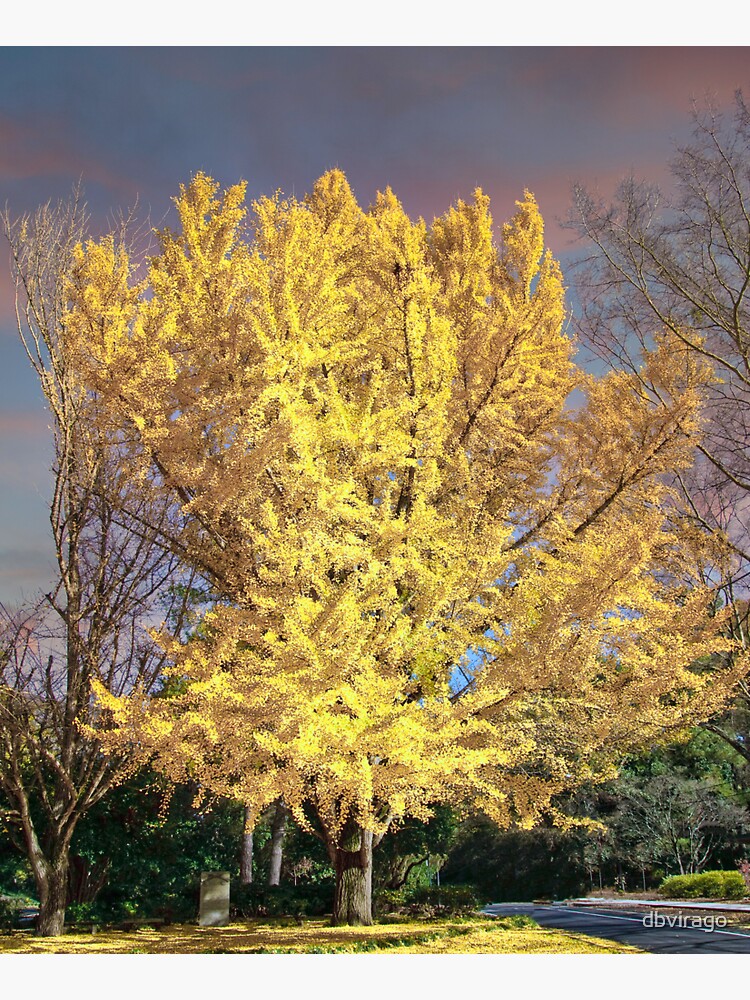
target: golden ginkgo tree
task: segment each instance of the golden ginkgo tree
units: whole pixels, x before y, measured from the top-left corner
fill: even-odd
[[[696,546],[670,508],[666,474],[691,462],[706,371],[667,337],[644,359],[641,375],[594,378],[576,367],[564,325],[564,290],[558,265],[544,249],[542,219],[528,192],[497,243],[485,194],[457,204],[430,225],[411,221],[390,189],[362,211],[340,170],[323,175],[306,199],[263,198],[244,208],[244,184],[221,190],[201,173],[176,198],[179,228],[159,233],[159,249],[142,273],[114,238],[80,245],[68,292],[67,351],[121,439],[131,477],[171,499],[176,513],[163,540],[205,576],[217,598],[201,627],[187,643],[160,636],[171,662],[171,698],[99,696],[117,723],[110,746],[152,758],[167,774],[245,803],[251,816],[281,796],[297,821],[325,841],[336,872],[335,921],[370,923],[372,851],[391,825],[407,815],[425,817],[436,802],[459,801],[504,823],[536,822],[561,790],[608,775],[627,750],[664,738],[717,709],[743,666],[720,635],[708,592],[689,583]],[[727,668],[703,673],[692,665],[713,653]]]

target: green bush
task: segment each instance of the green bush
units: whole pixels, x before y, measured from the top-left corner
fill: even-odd
[[[697,896],[713,898],[723,898],[725,895],[725,885],[723,872],[717,871],[712,871],[699,874],[695,877],[694,886]]]
[[[126,899],[114,900],[105,898],[85,903],[71,902],[66,908],[66,925],[73,927],[91,925],[117,925],[126,921],[135,919],[144,920],[157,919],[167,924],[178,922],[188,922],[195,919],[197,911],[197,905],[191,892],[186,899],[163,897],[153,904]]]
[[[723,892],[725,897],[731,899],[739,899],[744,898],[747,894],[747,888],[741,873],[735,870],[723,872]]]
[[[680,875],[668,876],[664,878],[658,889],[659,894],[665,896],[672,898],[687,898],[687,882],[688,876]]]
[[[456,913],[473,912],[480,908],[482,903],[475,887],[468,885],[445,885],[440,887],[436,886],[419,887],[407,895],[406,902],[413,908],[431,908],[442,915]]]
[[[0,897],[0,933],[9,933],[15,925],[17,909],[16,900],[5,897]]]
[[[450,885],[420,887],[410,894],[410,900],[414,902],[423,902],[441,906],[468,906],[477,907],[481,905],[477,890],[472,885]]]
[[[70,903],[66,908],[65,920],[68,925],[90,924],[104,922],[99,909],[95,903],[88,902],[86,903]]]
[[[306,883],[295,886],[236,885],[232,887],[231,900],[235,913],[241,917],[318,916],[332,912],[333,896],[333,885],[325,883]]]
[[[406,904],[406,892],[402,889],[378,889],[373,891],[373,905],[375,913],[379,915],[401,911]]]
[[[703,898],[734,899],[744,898],[746,891],[745,883],[739,871],[711,871],[698,874],[673,876],[664,879],[658,890],[661,895],[669,898],[680,899]]]
[[[516,914],[501,919],[501,925],[508,928],[517,929],[534,929],[540,926],[533,918],[525,914]]]

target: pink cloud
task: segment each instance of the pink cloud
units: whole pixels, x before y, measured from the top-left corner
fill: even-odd
[[[525,89],[545,101],[580,105],[605,120],[608,126],[638,127],[662,121],[666,115],[684,116],[690,109],[692,99],[701,104],[706,96],[714,96],[723,106],[730,102],[736,89],[750,84],[750,62],[747,48],[731,47],[632,47],[556,48],[533,52],[526,61],[519,64],[516,78],[521,92]]]
[[[48,197],[42,185],[34,183],[44,178],[68,176],[70,185],[62,194],[65,199],[72,191],[73,185],[82,180],[85,195],[86,182],[100,184],[113,194],[113,201],[124,200],[132,204],[137,200],[137,188],[131,179],[111,169],[101,160],[88,157],[74,148],[61,133],[59,123],[36,118],[33,126],[0,114],[0,183],[23,184],[25,208],[45,202]],[[15,336],[16,325],[15,310],[15,287],[6,254],[0,257],[0,335],[10,333]],[[11,202],[8,207],[13,218],[16,206]]]
[[[52,555],[29,548],[28,550],[0,550],[0,603],[9,611],[35,604],[41,592],[48,588],[54,572],[54,563]]]
[[[5,266],[7,257],[0,257],[0,280],[0,336],[7,334],[16,335],[16,320],[14,303],[15,299],[15,289],[9,266]]]
[[[421,215],[429,225],[459,200],[472,202],[474,190],[479,187],[490,199],[490,209],[498,236],[504,223],[514,215],[517,202],[523,199],[525,190],[529,190],[535,197],[545,224],[545,242],[556,255],[565,252],[573,236],[559,224],[568,216],[572,200],[572,185],[577,181],[588,183],[605,197],[611,195],[627,171],[610,168],[583,176],[572,170],[568,176],[564,171],[548,170],[527,171],[525,175],[516,169],[514,176],[504,168],[478,169],[461,178],[426,174],[417,180],[393,181],[394,192],[413,220]],[[644,175],[657,182],[668,178],[663,164],[645,164],[643,168]],[[357,184],[356,196],[363,206],[375,201],[376,189],[366,190]],[[388,177],[376,187],[382,191],[388,186]]]
[[[50,432],[50,414],[43,410],[37,411],[14,411],[0,412],[0,437],[15,437],[20,434],[47,437]]]
[[[524,190],[528,190],[534,195],[545,224],[545,241],[555,254],[560,254],[570,247],[574,236],[562,225],[569,215],[572,204],[572,191],[574,184],[581,183],[594,194],[599,194],[606,201],[613,197],[619,184],[632,172],[635,176],[667,190],[671,182],[668,162],[643,159],[634,164],[623,163],[620,167],[607,162],[544,168],[526,169],[515,167],[511,173],[504,167],[485,168],[482,180],[478,183],[473,179],[461,185],[460,196],[465,200],[470,198],[475,187],[480,187],[491,199],[491,210],[496,227],[501,227],[516,211],[516,202],[523,198]],[[420,192],[446,208],[460,195],[455,191],[448,192],[449,182],[439,181],[429,188],[420,183]]]
[[[636,165],[623,164],[620,169],[607,165],[598,170],[594,165],[584,168],[543,172],[531,172],[526,186],[534,195],[545,223],[545,241],[555,253],[559,254],[570,248],[575,236],[563,225],[572,208],[572,191],[574,184],[580,183],[595,195],[599,195],[606,201],[611,200],[620,184],[632,171],[636,177],[666,189],[671,184],[668,164],[661,162],[640,162]]]
[[[663,49],[634,49],[631,82],[640,87],[649,103],[640,108],[641,112],[648,109],[649,104],[657,104],[666,109],[685,114],[692,100],[702,103],[705,97],[716,98],[723,106],[729,102],[737,89],[750,84],[750,61],[748,49],[731,47],[697,48],[674,47]]]
[[[102,161],[90,157],[73,148],[61,131],[60,123],[56,120],[35,118],[34,125],[19,122],[7,116],[0,116],[0,181],[22,180],[55,175],[68,175],[73,183],[80,178],[98,183],[122,196],[132,199],[137,195],[137,189],[131,179],[111,169]]]

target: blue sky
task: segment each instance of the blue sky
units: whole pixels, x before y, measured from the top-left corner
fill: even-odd
[[[0,49],[0,201],[17,214],[66,195],[81,177],[96,227],[104,225],[108,213],[135,204],[158,225],[170,209],[170,197],[199,169],[227,184],[246,179],[249,197],[279,189],[300,196],[330,166],[343,168],[360,202],[368,205],[377,191],[390,184],[411,215],[431,219],[479,185],[490,195],[497,224],[510,217],[525,187],[534,191],[547,224],[548,243],[565,264],[572,250],[558,221],[567,214],[572,183],[579,180],[608,194],[628,171],[665,184],[674,143],[688,138],[691,101],[710,95],[726,107],[738,86],[750,93],[750,49],[725,47],[421,47],[301,46],[184,47],[12,46]],[[4,257],[0,271],[0,566],[0,600],[13,605],[46,583],[51,554],[46,525],[50,436],[40,395],[15,334],[9,273]]]

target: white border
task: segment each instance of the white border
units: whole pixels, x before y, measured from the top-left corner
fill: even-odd
[[[71,0],[63,5],[57,0],[31,0],[23,4],[9,4],[3,14],[2,46],[54,45],[115,46],[285,46],[651,46],[706,46],[741,45],[750,41],[750,20],[744,30],[729,4],[714,6],[710,17],[684,17],[684,3],[673,0],[635,0],[615,8],[590,0],[570,0],[566,3],[539,0],[531,7],[519,4],[472,1],[440,6],[432,0],[381,0],[355,4],[348,0],[326,0],[325,4],[291,0],[282,5],[220,1],[196,8],[177,0],[131,0],[125,5],[114,7],[96,0]]]

